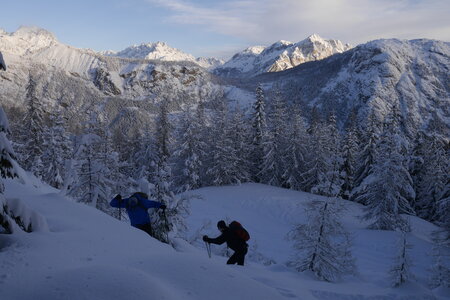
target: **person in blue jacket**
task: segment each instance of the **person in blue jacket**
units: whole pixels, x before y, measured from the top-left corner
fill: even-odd
[[[120,194],[117,195],[111,200],[110,205],[117,208],[126,208],[130,221],[132,226],[140,229],[146,232],[151,236],[153,235],[150,218],[148,212],[148,208],[159,208],[165,210],[167,205],[162,204],[164,203],[149,200],[147,194],[138,192],[132,195],[128,198],[122,199]]]

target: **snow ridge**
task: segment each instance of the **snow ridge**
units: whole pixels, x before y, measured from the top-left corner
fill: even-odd
[[[304,40],[294,43],[285,40],[281,40],[267,47],[260,46],[250,47],[241,52],[236,54],[228,61],[214,70],[216,74],[227,77],[255,76],[267,72],[277,72],[289,69],[306,62],[320,60],[337,53],[341,53],[352,48],[349,44],[345,44],[338,40],[326,40],[322,38],[317,34],[313,34]]]

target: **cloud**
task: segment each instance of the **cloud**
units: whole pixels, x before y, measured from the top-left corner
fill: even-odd
[[[257,44],[268,44],[281,39],[297,41],[313,33],[317,33],[327,38],[334,38],[355,44],[378,38],[388,38],[393,37],[410,39],[424,37],[450,41],[450,22],[448,16],[450,9],[450,1],[446,0],[253,0],[239,1],[235,0],[225,1],[201,1],[202,4],[196,4],[191,0],[146,0],[149,2],[168,9],[171,13],[166,21],[186,25],[201,25],[206,30],[241,39],[250,45]]]

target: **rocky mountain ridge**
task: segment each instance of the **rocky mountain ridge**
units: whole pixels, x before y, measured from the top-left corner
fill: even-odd
[[[294,67],[306,62],[320,60],[337,53],[341,53],[352,48],[349,44],[345,44],[338,40],[326,40],[322,38],[317,34],[313,34],[304,40],[294,43],[287,41],[281,40],[267,47],[261,46],[250,47],[236,54],[228,61],[214,70],[215,74],[226,77],[250,77],[269,72],[277,72],[286,70]]]

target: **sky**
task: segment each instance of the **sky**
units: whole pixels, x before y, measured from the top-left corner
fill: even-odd
[[[328,39],[336,39],[355,45],[379,38],[399,38],[403,39],[428,38],[450,41],[450,0],[240,0],[68,0],[0,0],[0,27],[8,32],[13,32],[22,25],[41,27],[55,34],[59,41],[80,48],[90,48],[98,51],[105,50],[122,50],[130,45],[160,41],[166,42],[171,46],[196,56],[210,56],[226,58],[250,46],[261,45],[269,45],[279,40],[297,42],[314,33]]]

